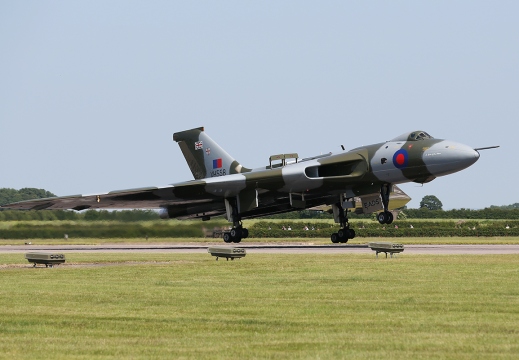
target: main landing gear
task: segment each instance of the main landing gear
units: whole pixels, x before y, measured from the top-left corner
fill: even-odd
[[[239,216],[238,209],[236,199],[229,199],[229,204],[231,208],[231,215],[233,226],[230,231],[224,232],[223,235],[224,242],[229,243],[239,243],[242,239],[247,238],[249,233],[247,228],[243,228],[242,224],[240,214]]]
[[[247,228],[243,228],[241,222],[238,226],[234,227],[229,231],[228,232],[224,232],[223,235],[224,242],[229,243],[233,243],[231,242],[237,243],[241,242],[241,240],[248,237],[248,230]]]
[[[354,230],[350,229],[348,220],[346,212],[343,207],[342,201],[340,201],[332,206],[335,220],[340,223],[341,228],[338,232],[331,235],[331,241],[334,243],[346,243],[349,239],[353,239],[356,235]]]
[[[394,218],[393,213],[388,210],[389,200],[391,189],[391,185],[389,184],[383,184],[381,187],[381,194],[384,211],[379,213],[377,216],[377,220],[378,220],[380,224],[390,224],[393,222]]]

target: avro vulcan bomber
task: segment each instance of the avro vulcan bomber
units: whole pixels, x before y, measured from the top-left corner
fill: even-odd
[[[241,220],[321,206],[331,206],[335,222],[340,224],[340,230],[330,235],[332,242],[345,242],[355,237],[355,231],[349,227],[347,211],[378,212],[378,221],[382,224],[390,224],[394,221],[391,209],[403,206],[410,199],[396,185],[409,182],[426,183],[438,177],[454,173],[473,165],[480,156],[479,151],[487,148],[473,148],[453,141],[434,138],[424,131],[411,131],[386,142],[361,147],[337,153],[329,153],[302,159],[296,153],[270,156],[268,165],[258,168],[247,168],[230,155],[206,134],[204,127],[173,133],[173,140],[178,144],[195,179],[166,186],[114,191],[87,196],[79,195],[24,201],[2,206],[3,209],[39,210],[44,209],[73,209],[78,211],[88,209],[160,209],[161,218],[193,219],[198,218],[204,220],[223,215],[233,224],[230,230],[224,233],[224,241],[238,243],[249,235]]]

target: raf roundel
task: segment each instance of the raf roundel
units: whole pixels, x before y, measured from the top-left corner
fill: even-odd
[[[408,163],[408,154],[406,150],[404,149],[400,149],[394,154],[393,159],[393,163],[396,168],[403,169],[407,167]]]

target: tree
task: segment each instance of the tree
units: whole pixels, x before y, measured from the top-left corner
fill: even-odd
[[[426,197],[425,195],[420,203],[420,208],[426,208],[429,210],[442,210],[443,203],[435,196],[433,195],[426,195]]]
[[[10,203],[26,200],[30,200],[40,198],[56,197],[57,196],[50,192],[43,189],[29,188],[23,188],[19,190],[8,188],[0,188],[0,205],[4,205]]]
[[[519,203],[515,203],[510,205],[499,206],[491,205],[490,208],[493,209],[495,208],[500,209],[505,209],[509,210],[514,209],[519,209]]]

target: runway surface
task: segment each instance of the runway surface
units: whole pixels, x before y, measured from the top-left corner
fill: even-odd
[[[146,252],[151,253],[155,252],[168,253],[207,253],[208,245],[11,245],[0,246],[0,253],[24,253],[34,251],[47,251],[69,253],[106,252]],[[248,254],[258,253],[281,254],[309,254],[316,253],[320,254],[365,253],[369,253],[373,251],[366,245],[269,245],[247,244],[232,244],[233,247],[245,248]],[[459,255],[468,254],[477,255],[500,254],[519,254],[519,245],[404,245],[404,254],[453,255]],[[224,244],[215,246],[232,246]]]

